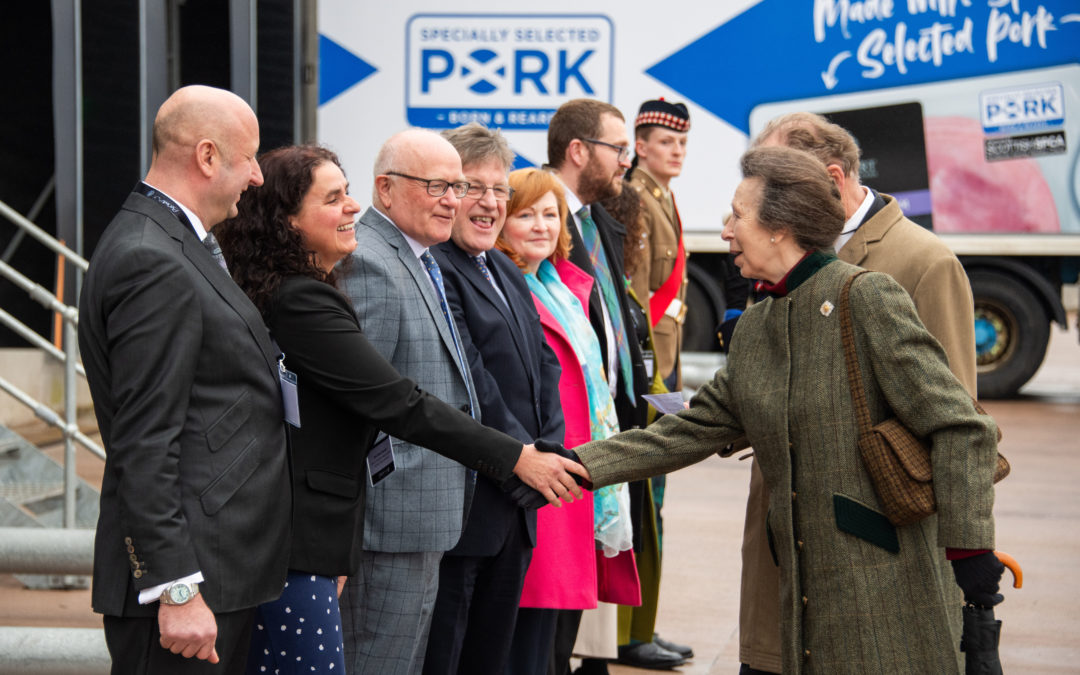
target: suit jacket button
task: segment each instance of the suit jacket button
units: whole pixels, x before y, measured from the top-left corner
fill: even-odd
[[[131,537],[130,536],[124,538],[124,543],[129,546],[132,545],[133,541]]]
[[[796,491],[792,491],[791,495],[792,501],[795,501],[796,499],[797,493]]]
[[[808,649],[804,651],[804,658],[809,658],[811,654],[811,651]]]
[[[133,572],[133,576],[137,579],[141,578],[143,576],[143,572],[141,569],[137,569]]]
[[[797,543],[798,550],[801,552],[803,550],[804,546],[804,542],[800,539]]]
[[[129,553],[130,554],[134,553],[134,548],[133,546],[129,544],[126,548],[126,549]]]
[[[808,602],[808,598],[807,596],[803,596],[802,598],[802,602],[804,606],[806,606]]]
[[[138,559],[137,560],[137,556],[133,553],[132,553],[130,554],[129,555],[129,559],[132,563],[136,563]]]

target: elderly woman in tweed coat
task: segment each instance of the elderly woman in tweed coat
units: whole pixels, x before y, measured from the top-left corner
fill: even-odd
[[[790,148],[758,148],[745,153],[741,161],[744,179],[736,191],[724,236],[744,277],[766,280],[770,297],[747,310],[733,335],[726,367],[691,400],[689,409],[647,427],[575,448],[597,485],[643,478],[696,463],[743,436],[752,444],[770,490],[769,535],[781,578],[780,607],[784,673],[959,673],[962,669],[959,649],[961,596],[987,606],[994,604],[1002,568],[990,551],[994,544],[992,476],[996,459],[996,428],[990,417],[979,413],[963,387],[949,371],[943,350],[921,323],[906,292],[887,275],[867,272],[854,281],[850,296],[856,344],[874,423],[894,414],[930,446],[938,513],[916,524],[894,528],[884,516],[857,449],[857,425],[845,367],[837,305],[842,285],[858,268],[835,259],[830,248],[845,220],[838,194],[818,159]],[[957,558],[950,574],[945,550]]]

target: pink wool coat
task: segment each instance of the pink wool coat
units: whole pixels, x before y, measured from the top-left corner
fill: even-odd
[[[632,552],[628,551],[609,559],[597,554],[593,534],[593,500],[591,492],[585,490],[585,498],[558,508],[548,505],[537,512],[537,542],[525,579],[520,606],[530,608],[589,609],[597,607],[597,600],[635,605],[640,603],[639,585]],[[546,340],[555,353],[562,368],[559,389],[565,423],[565,447],[572,448],[591,440],[588,397],[583,372],[566,332],[553,315],[534,295],[533,300],[539,314]],[[589,294],[593,283],[592,277],[569,261],[560,261],[555,267],[563,282],[576,297],[587,315]]]

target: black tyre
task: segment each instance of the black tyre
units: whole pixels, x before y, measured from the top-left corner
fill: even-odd
[[[686,297],[687,313],[683,328],[683,351],[696,352],[709,352],[718,351],[717,328],[725,310],[724,295],[721,283],[713,279],[704,271],[691,263],[688,267],[689,280]]]
[[[1049,337],[1050,321],[1040,300],[1026,285],[1012,277],[988,271],[975,270],[968,274],[974,296],[978,398],[1006,398],[1015,396],[1019,389],[1032,377],[1043,361]]]

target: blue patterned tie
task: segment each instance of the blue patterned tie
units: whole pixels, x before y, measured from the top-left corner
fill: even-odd
[[[420,258],[435,287],[441,310],[448,325],[461,367],[467,371],[462,373],[471,401],[474,397],[471,380],[467,372],[468,364],[465,359],[455,322],[447,304],[442,276],[439,265],[430,252],[425,251]],[[470,404],[471,415],[475,418],[477,413]]]
[[[468,371],[468,364],[465,359],[455,322],[449,309],[446,299],[443,281],[440,267],[429,251],[425,251],[420,258],[435,287],[443,315],[447,322],[462,370],[463,377],[470,400],[470,415],[476,420],[478,411],[472,402],[476,400],[470,375]],[[470,481],[475,484],[477,478],[477,473],[475,469],[467,469]]]
[[[630,401],[634,403],[632,367],[627,339],[624,329],[619,300],[606,255],[600,240],[596,224],[591,217],[587,207],[583,206],[576,214],[580,221],[583,240],[596,274],[596,278],[601,290],[615,337],[618,364],[623,380],[623,388]]]

